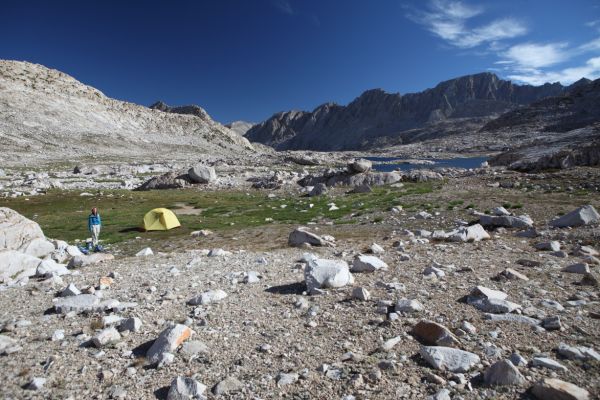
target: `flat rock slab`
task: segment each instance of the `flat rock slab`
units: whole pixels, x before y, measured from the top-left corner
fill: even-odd
[[[80,294],[80,295],[56,298],[54,300],[54,308],[57,313],[61,314],[65,314],[72,311],[77,313],[92,312],[101,312],[120,306],[120,301],[112,299],[103,300],[96,296],[91,294]]]
[[[530,392],[537,398],[541,400],[589,400],[590,398],[588,391],[573,384],[557,379],[546,378],[536,383],[535,383]]]
[[[101,262],[112,260],[114,259],[114,255],[107,253],[95,253],[90,255],[82,255],[73,257],[69,262],[67,266],[69,268],[74,268],[83,267]]]
[[[480,358],[475,354],[465,351],[449,347],[437,346],[423,346],[420,351],[420,354],[430,365],[439,370],[446,370],[452,372],[467,372],[474,366],[480,362]]]
[[[489,299],[478,299],[469,303],[479,310],[489,313],[497,314],[501,314],[510,313],[522,307],[520,305],[506,300],[496,299],[495,298]]]
[[[493,299],[504,300],[509,296],[504,292],[492,289],[482,286],[477,286],[473,288],[469,296],[474,298]]]
[[[206,305],[212,303],[219,302],[227,297],[227,293],[222,290],[219,289],[215,290],[211,290],[203,293],[189,300],[187,304],[194,305]]]
[[[536,326],[541,324],[540,320],[522,315],[514,314],[494,314],[486,313],[484,315],[484,319],[495,321],[500,321],[522,323],[531,325]]]
[[[569,370],[564,366],[558,362],[552,359],[545,357],[534,357],[532,360],[532,366],[542,367],[554,370],[565,371]]]
[[[173,353],[181,344],[192,336],[193,332],[189,327],[181,324],[178,324],[164,330],[155,341],[147,352],[146,357],[150,363],[155,364],[159,362],[164,353]]]
[[[575,210],[563,216],[553,220],[549,224],[550,226],[562,228],[563,227],[576,227],[590,224],[600,222],[600,215],[592,205],[587,205],[578,208]]]
[[[331,246],[334,244],[331,242],[326,240],[320,236],[314,233],[308,231],[307,228],[299,227],[290,233],[288,240],[288,245],[296,247],[301,246],[306,243],[312,246]]]
[[[387,264],[379,258],[375,256],[363,255],[359,255],[354,259],[351,271],[354,272],[374,272],[380,270],[386,271],[389,268]]]
[[[481,225],[486,226],[498,227],[513,228],[530,228],[533,226],[533,222],[530,217],[525,215],[519,216],[495,216],[481,215],[479,221]]]

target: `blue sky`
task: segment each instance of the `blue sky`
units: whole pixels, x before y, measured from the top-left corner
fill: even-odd
[[[333,101],[344,105],[367,89],[381,88],[389,92],[407,93],[424,90],[446,79],[484,71],[491,71],[506,79],[537,85],[548,81],[568,84],[582,77],[600,78],[600,2],[596,0],[534,0],[474,1],[433,0],[415,1],[298,0],[128,1],[57,0],[51,1],[3,0],[0,15],[0,58],[31,61],[61,70],[115,98],[148,105],[159,99],[172,105],[197,104],[205,108],[212,117],[222,122],[241,119],[258,122],[278,111],[293,109],[311,110],[322,103]]]

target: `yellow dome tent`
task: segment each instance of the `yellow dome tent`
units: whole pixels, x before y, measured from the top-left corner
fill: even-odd
[[[144,216],[143,223],[143,227],[146,231],[161,230],[169,230],[181,226],[175,214],[171,210],[164,208],[157,208],[150,211]]]

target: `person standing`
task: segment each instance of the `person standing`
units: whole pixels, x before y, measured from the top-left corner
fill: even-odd
[[[88,229],[91,234],[92,238],[92,249],[98,249],[100,231],[101,229],[101,218],[96,207],[91,209],[91,213],[88,218]]]

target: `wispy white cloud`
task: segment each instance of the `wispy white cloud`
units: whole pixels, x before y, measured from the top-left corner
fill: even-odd
[[[591,51],[600,50],[600,37],[597,38],[580,46],[576,49],[581,52],[587,52]]]
[[[295,14],[291,4],[289,0],[271,0],[272,5],[276,8],[281,12],[285,14],[291,15]]]
[[[489,70],[498,71],[510,79],[523,83],[538,85],[548,82],[559,82],[569,84],[584,77],[592,79],[600,77],[600,57],[597,57],[600,46],[600,37],[582,44],[570,44],[565,41],[559,41],[540,43],[526,41],[516,42],[514,40],[528,33],[528,28],[521,20],[510,17],[500,17],[486,23],[477,23],[485,17],[485,9],[481,6],[472,4],[459,0],[429,0],[425,9],[417,10],[409,9],[407,16],[453,47],[466,50],[457,54],[467,53],[472,56],[496,56],[497,59]],[[600,31],[600,19],[584,23],[588,27]]]
[[[520,21],[513,18],[504,18],[495,20],[487,24],[472,27],[468,26],[469,20],[483,13],[484,8],[453,0],[432,0],[426,11],[412,11],[408,15],[412,20],[424,26],[432,33],[455,47],[464,48],[472,48],[484,44],[490,44],[505,39],[521,36],[527,32],[527,27]]]
[[[567,43],[551,43],[545,44],[525,43],[510,47],[503,55],[508,59],[503,61],[508,64],[512,64],[519,69],[523,69],[547,67],[553,65],[563,62],[569,58],[568,52],[566,51]]]
[[[596,79],[600,78],[600,57],[595,57],[587,60],[584,65],[566,68],[555,71],[546,71],[536,70],[528,71],[528,73],[517,73],[508,75],[508,78],[514,81],[535,85],[541,85],[548,82],[560,82],[563,84],[570,84],[584,77],[591,79]]]

